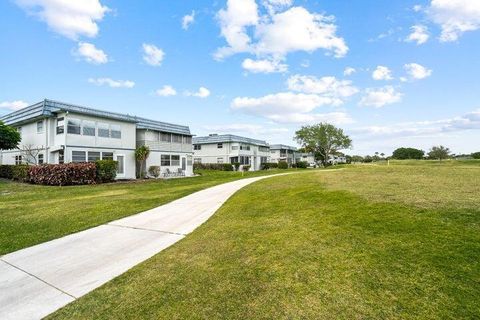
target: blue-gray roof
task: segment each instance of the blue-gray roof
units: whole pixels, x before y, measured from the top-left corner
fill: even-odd
[[[193,144],[209,144],[218,143],[235,142],[251,144],[261,146],[269,146],[267,142],[262,140],[253,139],[245,137],[234,135],[228,134],[223,135],[212,135],[201,137],[193,137]]]
[[[46,99],[43,101],[0,117],[1,121],[8,125],[16,125],[33,121],[37,119],[54,116],[56,113],[63,112],[68,112],[122,121],[128,122],[136,124],[138,129],[146,129],[174,133],[191,136],[190,130],[188,126],[173,124],[120,113],[111,112],[55,101]]]
[[[272,150],[278,150],[282,149],[296,151],[297,149],[296,147],[280,144],[273,144],[275,145],[271,145],[270,148]]]

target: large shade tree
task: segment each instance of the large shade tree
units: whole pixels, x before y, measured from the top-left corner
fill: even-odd
[[[432,147],[428,154],[428,157],[431,159],[443,160],[449,158],[451,151],[447,148],[443,146],[439,145],[441,146],[436,146]]]
[[[317,159],[321,160],[324,166],[328,165],[328,161],[330,156],[338,152],[339,150],[351,148],[352,144],[352,140],[344,133],[343,129],[335,127],[334,125],[326,123],[321,123],[308,126],[303,126],[300,130],[296,131],[295,140],[308,152],[313,152],[316,156]]]
[[[395,159],[401,160],[412,159],[418,159],[418,160],[423,158],[425,153],[423,150],[413,148],[409,148],[401,147],[403,148],[399,148],[394,151],[392,157]]]
[[[4,123],[0,121],[0,149],[3,150],[8,150],[15,149],[19,146],[18,145],[21,140],[21,136],[19,132],[14,128],[4,124]]]

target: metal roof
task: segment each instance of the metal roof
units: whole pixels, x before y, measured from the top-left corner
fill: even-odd
[[[271,145],[270,148],[272,150],[278,150],[283,149],[288,150],[297,151],[297,148],[295,147],[290,146],[281,144],[273,144],[275,145]]]
[[[144,129],[151,130],[174,133],[185,135],[192,135],[188,126],[173,124],[124,114],[100,110],[87,107],[70,104],[52,100],[45,99],[44,101],[35,104],[0,117],[1,121],[8,125],[12,125],[26,123],[41,118],[54,116],[54,114],[61,112],[68,112],[87,115],[126,122],[135,123],[138,129]]]
[[[262,140],[258,140],[240,136],[228,134],[224,134],[226,135],[212,135],[201,137],[197,137],[193,138],[193,144],[211,144],[215,143],[234,142],[246,143],[261,146],[269,146],[267,142]]]

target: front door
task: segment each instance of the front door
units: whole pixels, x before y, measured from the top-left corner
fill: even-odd
[[[182,157],[182,170],[185,171],[186,169],[186,158],[184,157]]]

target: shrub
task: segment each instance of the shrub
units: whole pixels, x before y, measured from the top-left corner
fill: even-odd
[[[296,167],[298,168],[300,168],[304,169],[308,167],[308,163],[305,161],[299,161],[296,163]]]
[[[232,164],[226,163],[204,163],[206,164],[199,163],[195,163],[194,166],[194,170],[199,170],[201,169],[206,170],[210,170],[229,171],[233,171],[233,167]]]
[[[245,172],[250,170],[251,166],[249,165],[243,165],[242,168],[243,171]]]
[[[235,169],[235,171],[238,171],[240,166],[240,163],[239,162],[235,162],[234,164],[233,162],[233,165]]]
[[[25,164],[20,164],[22,165],[17,165],[13,166],[12,171],[12,179],[17,181],[24,182],[28,182],[29,180],[29,166]]]
[[[103,183],[107,182],[111,182],[115,180],[117,173],[117,161],[111,160],[99,160],[95,162],[96,166],[96,169],[97,181]]]
[[[472,153],[471,156],[475,159],[480,159],[480,152],[474,152],[476,153]]]
[[[13,178],[13,169],[14,165],[0,165],[0,178],[11,179]]]
[[[261,165],[261,169],[264,170],[266,170],[274,168],[278,168],[278,163],[262,163]]]
[[[160,167],[158,166],[150,166],[148,170],[149,175],[153,176],[154,178],[158,178],[160,175]]]
[[[280,161],[278,164],[278,168],[281,169],[288,169],[288,163],[284,161]]]
[[[60,186],[71,185],[76,185],[95,184],[97,181],[97,167],[95,163],[69,163],[65,164],[58,164],[33,166],[29,167],[30,182],[37,184]]]
[[[228,163],[224,163],[226,164],[223,164],[223,171],[233,171],[233,165]]]

